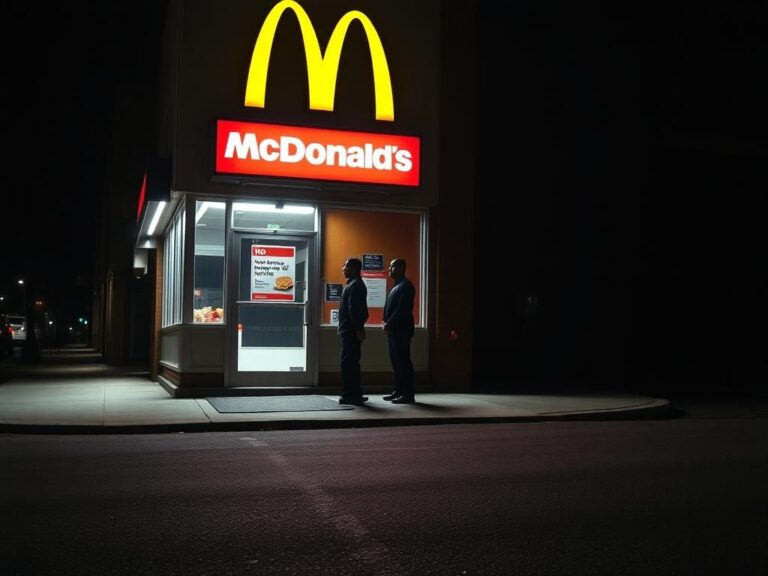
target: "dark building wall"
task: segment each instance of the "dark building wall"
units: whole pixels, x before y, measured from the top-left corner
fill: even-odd
[[[114,39],[114,66],[121,72],[115,76],[115,93],[110,95],[113,101],[112,124],[112,136],[108,152],[107,183],[104,190],[103,209],[104,225],[100,251],[102,277],[96,291],[104,295],[100,313],[104,316],[97,322],[100,329],[100,343],[105,361],[110,364],[124,364],[133,357],[149,357],[149,350],[142,354],[136,347],[148,345],[149,319],[142,317],[143,326],[128,320],[135,319],[135,307],[143,296],[133,295],[133,248],[135,243],[139,192],[144,171],[156,154],[156,140],[158,105],[158,76],[161,32],[166,3],[160,2],[124,14],[125,20],[116,32],[121,34]]]
[[[511,4],[506,19],[487,9],[480,12],[479,37],[480,88],[478,166],[478,206],[506,207],[494,210],[477,209],[476,230],[478,283],[501,267],[510,275],[502,299],[476,298],[476,376],[490,386],[507,389],[529,382],[538,389],[584,386],[669,393],[681,390],[744,385],[749,369],[765,380],[765,303],[766,268],[760,265],[764,234],[755,214],[765,214],[765,178],[760,171],[768,125],[756,98],[767,93],[754,74],[767,51],[756,26],[744,9],[734,6],[719,12],[677,10],[673,7],[523,2]],[[500,367],[513,378],[505,381],[498,377]]]
[[[440,390],[454,391],[471,389],[474,385],[472,370],[473,338],[473,290],[477,288],[472,272],[476,255],[473,230],[477,196],[475,165],[476,127],[476,59],[475,10],[469,6],[443,6],[440,99],[440,204],[431,214],[434,253],[431,261],[435,263],[433,273],[432,345],[430,349],[430,364],[434,379]],[[488,296],[487,286],[482,286],[483,298]]]

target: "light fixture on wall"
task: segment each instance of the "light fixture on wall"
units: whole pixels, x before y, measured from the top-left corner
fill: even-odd
[[[160,218],[161,217],[166,206],[166,201],[162,201],[157,203],[157,205],[149,227],[147,231],[147,236],[153,236]]]
[[[144,173],[140,187],[137,211],[137,225],[134,249],[134,274],[138,277],[145,275],[148,270],[148,260],[147,251],[157,247],[157,235],[162,236],[169,217],[173,212],[173,205],[171,201],[170,180],[170,160],[157,158],[149,163]]]
[[[170,162],[166,159],[155,158],[150,162],[143,176],[140,190],[137,217],[138,224],[136,247],[153,247],[154,239],[150,238],[157,232],[161,235],[164,231],[164,227],[168,219],[166,209],[170,204],[171,200],[170,193]]]

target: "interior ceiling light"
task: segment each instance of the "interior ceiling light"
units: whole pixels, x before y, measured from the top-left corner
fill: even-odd
[[[285,205],[279,209],[275,203],[233,203],[233,210],[244,212],[259,212],[272,213],[295,214],[312,214],[315,210],[313,206],[301,205]]]

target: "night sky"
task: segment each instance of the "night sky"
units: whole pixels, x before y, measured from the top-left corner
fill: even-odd
[[[154,62],[148,59],[146,45],[154,46],[162,18],[162,2],[130,2],[123,6],[102,2],[77,0],[52,4],[14,1],[5,20],[7,27],[13,26],[15,32],[2,34],[6,133],[3,206],[5,237],[0,278],[0,295],[8,295],[4,312],[21,309],[18,279],[26,279],[30,296],[55,304],[64,315],[89,313],[93,274],[101,232],[100,223],[110,161],[115,90],[121,78],[144,69],[154,73]]]

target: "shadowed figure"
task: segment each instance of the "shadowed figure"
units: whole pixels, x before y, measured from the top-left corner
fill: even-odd
[[[339,403],[361,405],[369,399],[362,394],[360,359],[362,343],[365,339],[365,323],[368,318],[367,295],[367,288],[361,277],[362,262],[356,258],[349,258],[345,263],[342,270],[347,281],[342,293],[339,310],[339,319],[338,332],[342,340],[341,361],[341,370],[343,389]]]
[[[397,258],[390,261],[389,274],[395,283],[387,296],[383,315],[384,329],[387,335],[389,355],[394,374],[394,389],[389,395],[384,396],[384,400],[390,400],[395,404],[409,404],[415,402],[414,381],[414,371],[411,356],[411,343],[414,333],[413,309],[415,296],[415,289],[413,283],[405,276],[406,262],[403,258]]]

